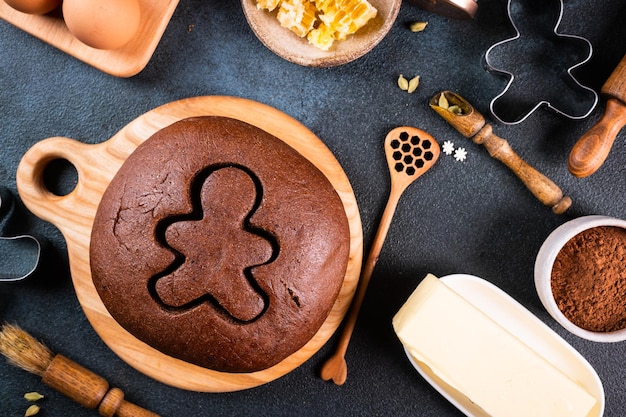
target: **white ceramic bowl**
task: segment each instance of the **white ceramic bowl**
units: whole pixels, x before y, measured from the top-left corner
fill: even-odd
[[[610,332],[595,332],[584,329],[571,322],[559,309],[554,298],[551,287],[551,275],[554,262],[560,250],[571,238],[585,230],[601,226],[614,226],[626,228],[626,220],[606,216],[593,215],[577,218],[567,222],[555,229],[547,238],[541,247],[536,258],[534,274],[537,293],[542,303],[551,316],[561,325],[570,332],[584,339],[600,342],[617,342],[626,340],[626,329]]]

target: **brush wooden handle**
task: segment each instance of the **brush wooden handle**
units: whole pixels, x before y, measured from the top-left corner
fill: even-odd
[[[116,415],[120,417],[158,417],[158,415],[125,401],[123,392],[117,388],[109,389],[108,381],[60,354],[56,355],[42,376],[42,382],[87,408],[93,409],[98,408],[99,414],[104,417],[112,417]]]
[[[474,143],[481,144],[487,149],[491,157],[500,161],[510,168],[513,172],[526,186],[532,193],[539,200],[544,204],[551,207],[554,214],[562,214],[571,206],[572,202],[570,198],[563,195],[562,191],[555,183],[528,164],[515,153],[507,141],[493,134],[491,125],[485,125],[472,139]]]
[[[121,417],[153,417],[158,415],[143,408],[124,400],[124,393],[118,388],[111,388],[100,403],[99,410],[99,414],[104,417],[111,417],[115,415]]]

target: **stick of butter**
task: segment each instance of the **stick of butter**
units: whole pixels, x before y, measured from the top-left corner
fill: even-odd
[[[430,273],[415,290],[393,319],[393,327],[400,340],[413,358],[428,366],[437,377],[462,394],[492,417],[587,417],[598,401],[580,385],[574,381]]]

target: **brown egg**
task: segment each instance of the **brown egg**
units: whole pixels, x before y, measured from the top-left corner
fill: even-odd
[[[141,12],[138,0],[64,0],[62,9],[65,22],[70,32],[80,41],[93,48],[110,50],[120,48],[130,41],[137,32],[140,22]]]
[[[61,6],[62,0],[4,0],[6,4],[19,11],[30,14],[44,14],[48,13],[57,8]]]

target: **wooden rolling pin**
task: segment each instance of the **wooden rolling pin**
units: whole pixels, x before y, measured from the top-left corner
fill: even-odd
[[[507,141],[497,136],[493,133],[491,125],[486,124],[484,117],[468,102],[458,94],[448,91],[444,91],[431,98],[429,105],[434,110],[466,138],[471,138],[473,142],[484,146],[492,157],[498,160],[508,167],[525,185],[534,196],[545,205],[549,206],[555,214],[563,214],[573,203],[570,197],[564,196],[560,188],[553,182],[519,157],[510,146]]]
[[[603,164],[606,159],[619,131],[626,125],[626,54],[602,87],[601,92],[607,99],[605,112],[599,121],[576,142],[569,155],[568,168],[573,175],[580,178],[591,175]]]

